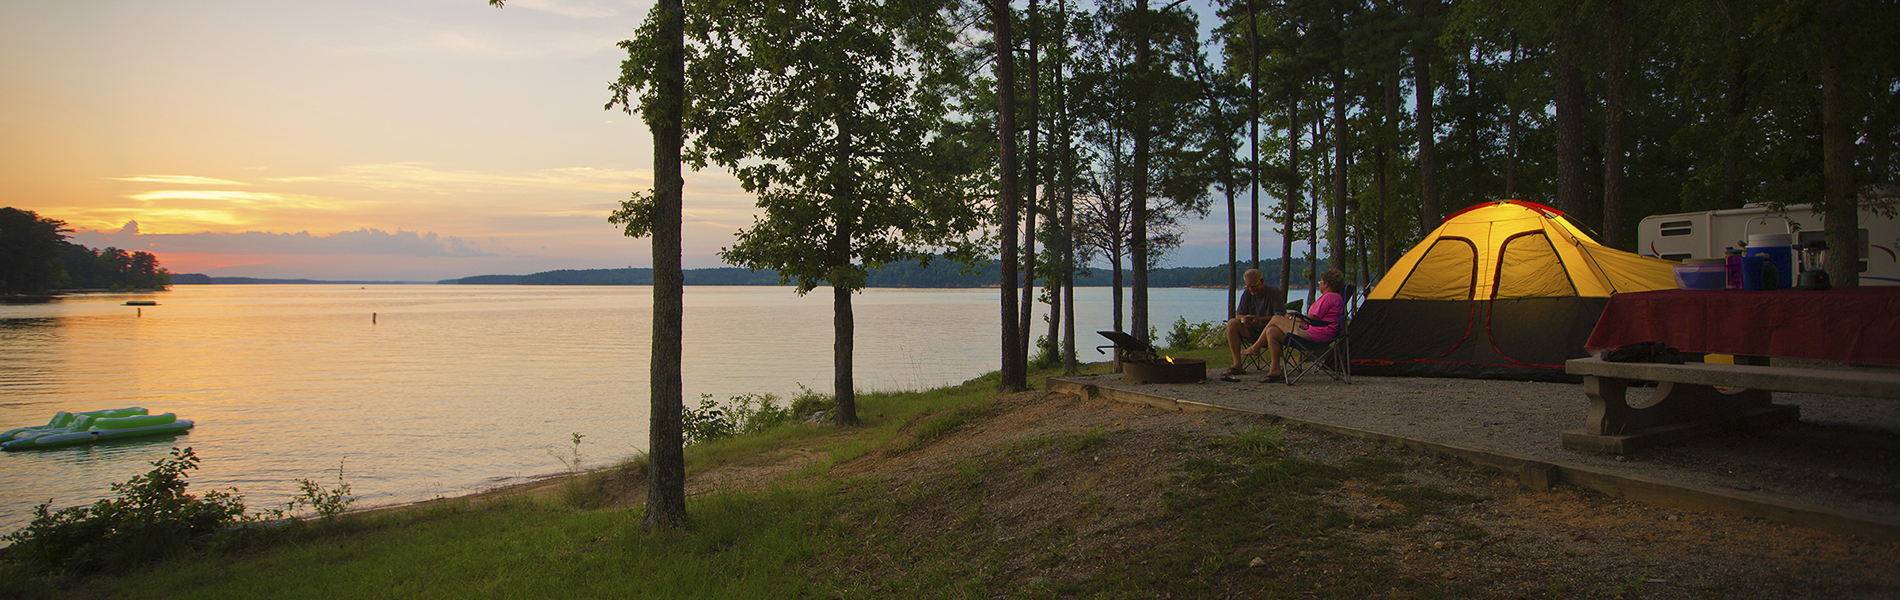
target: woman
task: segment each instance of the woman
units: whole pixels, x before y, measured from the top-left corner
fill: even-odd
[[[1248,355],[1259,355],[1264,344],[1270,362],[1267,374],[1261,383],[1272,383],[1284,381],[1282,354],[1286,336],[1296,335],[1314,342],[1328,342],[1338,335],[1339,323],[1345,309],[1345,300],[1340,293],[1345,287],[1344,273],[1334,268],[1321,275],[1319,286],[1322,295],[1311,304],[1305,318],[1297,320],[1289,315],[1274,316],[1269,323],[1265,332],[1255,344],[1241,353]],[[1321,322],[1329,325],[1309,327],[1305,322]]]

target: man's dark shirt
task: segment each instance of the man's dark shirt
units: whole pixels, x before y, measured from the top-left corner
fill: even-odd
[[[1243,288],[1236,309],[1236,316],[1245,315],[1250,315],[1269,318],[1282,312],[1284,304],[1284,292],[1273,286],[1263,286],[1266,291],[1257,298],[1250,288]]]

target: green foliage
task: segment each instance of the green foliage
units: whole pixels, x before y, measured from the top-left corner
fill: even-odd
[[[1206,322],[1190,325],[1185,317],[1179,317],[1173,325],[1167,336],[1167,344],[1170,349],[1181,350],[1189,350],[1202,347],[1200,342],[1220,324],[1213,322]]]
[[[808,410],[822,405],[823,398],[807,389],[794,402],[794,407],[780,407],[774,394],[748,394],[735,397],[728,403],[721,403],[702,393],[699,408],[683,407],[683,427],[687,445],[740,435],[758,433],[793,421],[800,406]]]
[[[356,499],[351,492],[351,487],[344,479],[343,461],[340,460],[337,472],[337,485],[332,488],[326,488],[311,479],[297,479],[301,491],[300,495],[292,499],[288,504],[286,512],[294,513],[301,506],[313,509],[326,521],[332,520],[346,510]],[[576,452],[575,460],[577,465],[579,459],[578,450],[579,434],[575,434]]]
[[[232,524],[257,519],[246,515],[241,495],[212,490],[201,497],[186,494],[188,471],[197,469],[199,460],[191,448],[172,449],[170,456],[153,462],[154,470],[111,487],[118,496],[85,506],[49,511],[50,504],[38,505],[32,523],[4,538],[13,544],[8,554],[39,570],[79,573],[102,569],[118,569],[168,556],[205,541]]]
[[[1283,430],[1278,427],[1267,427],[1239,430],[1235,431],[1216,440],[1212,445],[1252,460],[1262,460],[1276,457],[1284,449]]]
[[[130,252],[111,247],[98,252],[78,245],[65,244],[62,259],[72,287],[84,289],[164,289],[171,284],[171,274],[159,266],[159,262],[155,255],[144,251]]]
[[[0,207],[0,293],[37,292],[67,287],[69,280],[61,259],[65,243],[66,223],[57,219],[41,218],[36,212],[8,207]]]

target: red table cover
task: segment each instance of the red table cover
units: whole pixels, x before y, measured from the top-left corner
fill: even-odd
[[[1612,295],[1586,346],[1593,350],[1646,341],[1658,341],[1687,352],[1779,357],[1900,366],[1900,287],[1883,286],[1847,288],[1824,291],[1782,290],[1764,292],[1667,290]]]

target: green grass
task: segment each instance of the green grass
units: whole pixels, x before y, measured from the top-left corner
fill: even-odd
[[[1179,460],[1173,476],[1148,483],[1166,500],[1164,508],[1140,522],[1158,538],[1126,547],[1105,545],[1083,533],[1089,520],[1121,515],[1121,503],[1089,489],[1039,508],[1034,527],[994,522],[989,510],[1007,501],[1014,485],[1052,484],[1054,465],[1114,444],[1126,431],[1094,429],[1048,434],[942,468],[939,475],[899,484],[881,477],[837,478],[829,467],[893,448],[945,442],[954,432],[995,416],[995,374],[962,385],[920,392],[860,394],[861,427],[788,426],[760,434],[711,441],[688,449],[689,471],[726,461],[747,461],[792,445],[818,448],[823,458],[782,485],[758,493],[721,493],[688,498],[691,532],[643,533],[641,508],[599,508],[607,474],[596,473],[554,499],[445,500],[403,510],[353,514],[262,533],[251,543],[201,550],[146,568],[59,583],[31,577],[0,561],[0,597],[223,598],[525,598],[1048,597],[1357,596],[1456,597],[1472,590],[1434,578],[1399,577],[1380,548],[1347,541],[1341,530],[1369,525],[1326,504],[1321,494],[1348,482],[1407,507],[1379,526],[1395,528],[1474,499],[1405,483],[1401,463],[1366,459],[1335,467],[1286,457],[1279,428],[1242,429],[1208,442],[1176,441],[1155,448]],[[1459,539],[1482,539],[1481,528],[1458,528]],[[1269,557],[1269,568],[1249,568],[1254,556]],[[1040,388],[1049,372],[1031,379]],[[638,459],[621,469],[643,469]]]

